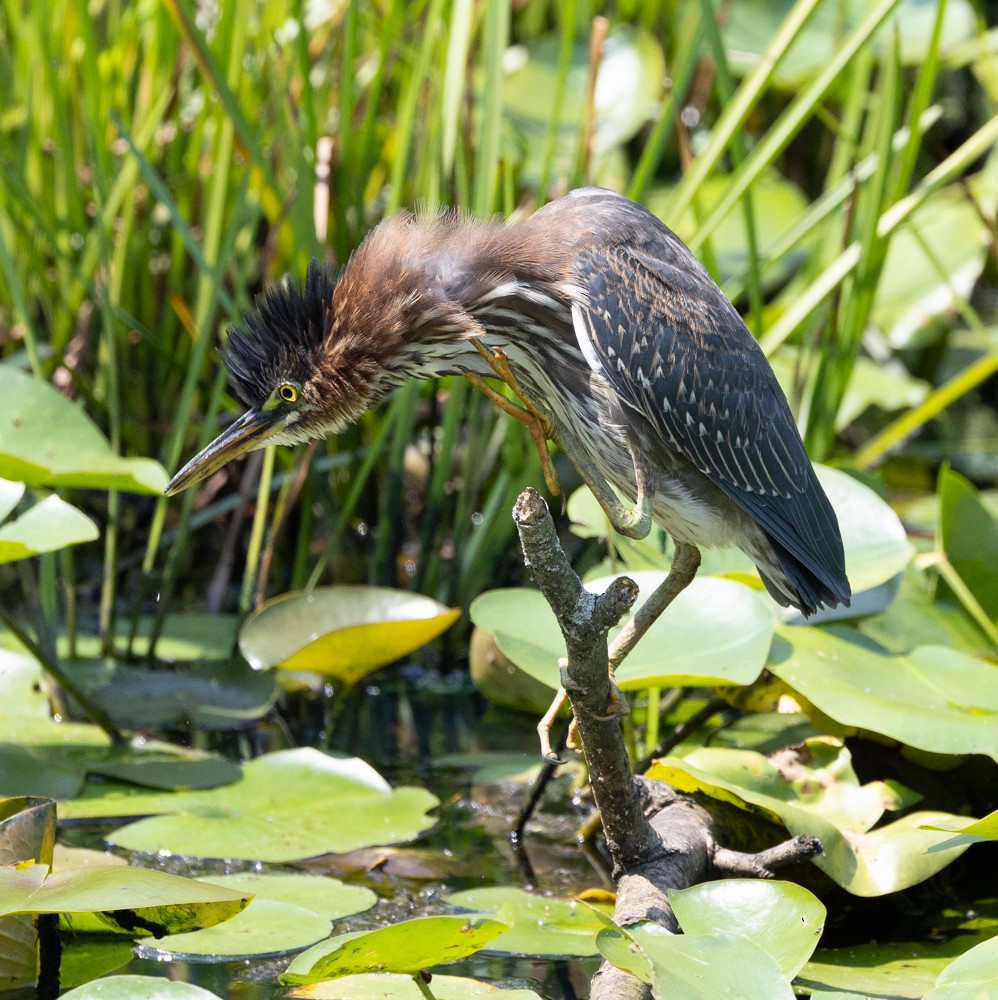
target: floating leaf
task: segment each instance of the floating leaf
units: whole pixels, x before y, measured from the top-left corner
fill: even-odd
[[[903,889],[935,874],[961,854],[966,846],[945,847],[948,834],[922,828],[929,825],[956,822],[960,819],[939,811],[912,812],[889,824],[871,829],[887,807],[896,808],[906,804],[893,789],[877,781],[861,787],[851,767],[848,751],[827,738],[809,741],[797,756],[786,750],[778,763],[755,752],[717,748],[698,748],[682,758],[664,758],[652,766],[647,777],[663,779],[681,791],[701,791],[726,801],[739,800],[769,818],[778,817],[792,835],[809,834],[819,837],[825,852],[813,862],[842,887],[859,896],[875,896]],[[808,766],[812,755],[817,756],[818,767]]]
[[[159,940],[146,937],[137,942],[139,957],[171,961],[202,961],[215,962],[270,958],[301,950],[327,938],[331,932],[328,919],[297,905],[265,899],[253,899],[247,908],[223,924],[179,934],[172,934]]]
[[[103,709],[117,726],[126,730],[165,728],[188,724],[196,728],[223,730],[243,727],[262,716],[270,709],[278,693],[273,676],[249,669],[241,661],[233,660],[223,666],[198,663],[168,670],[137,666],[104,658],[66,660],[63,665],[92,701]]]
[[[923,996],[923,1000],[984,1000],[989,994],[994,995],[998,965],[998,938],[992,938],[975,946],[955,960],[939,975],[935,987]]]
[[[378,844],[390,844],[412,839],[434,824],[426,812],[438,805],[437,799],[423,788],[403,787],[393,790],[372,768],[356,758],[334,758],[308,747],[266,754],[243,765],[243,778],[238,782],[214,790],[155,794],[113,785],[87,786],[84,797],[60,805],[61,817],[151,816],[113,831],[108,841],[131,850],[209,858],[237,858],[281,863]]]
[[[661,46],[651,33],[624,25],[614,25],[603,42],[593,102],[594,113],[592,147],[597,157],[632,138],[656,112],[665,76],[665,63]],[[550,109],[558,78],[560,38],[548,36],[511,49],[505,60],[507,74],[503,82],[504,117],[517,132],[524,159],[520,167],[521,177],[538,179],[550,123]],[[578,149],[579,135],[587,93],[589,66],[588,41],[580,39],[573,44],[557,130],[553,162],[554,176],[568,172]]]
[[[250,894],[254,897],[246,909],[231,920],[213,927],[158,939],[143,939],[137,943],[146,957],[216,961],[271,956],[300,950],[328,937],[331,921],[368,909],[376,903],[378,897],[368,888],[346,885],[337,879],[299,874],[273,874],[241,873],[235,875],[212,877],[205,881]]]
[[[80,511],[53,494],[39,502],[19,517],[0,526],[0,563],[10,562],[94,540],[100,535],[93,521]]]
[[[877,647],[857,630],[840,625],[821,629],[780,626],[770,657],[769,669],[826,715],[846,726],[878,733],[930,752],[950,754],[983,753],[998,759],[998,742],[994,739],[998,722],[998,673],[993,664],[944,647],[922,647],[905,654],[891,654]]]
[[[168,980],[161,977],[154,977],[134,975],[123,975],[105,978],[84,984],[62,995],[64,1000],[220,1000],[219,995],[192,984]]]
[[[114,454],[105,438],[80,406],[66,399],[52,386],[8,365],[0,365],[0,397],[5,400],[4,420],[0,424],[0,476],[35,486],[58,486],[121,490],[131,492],[160,494],[167,484],[166,471],[154,460],[141,458],[127,459]]]
[[[259,670],[277,666],[291,670],[315,671],[353,685],[366,674],[407,655],[444,632],[461,613],[422,595],[386,588],[359,586],[335,586],[281,595],[268,602],[248,618],[239,633],[239,647],[250,665]]]
[[[412,919],[372,931],[340,935],[299,955],[280,978],[282,985],[298,985],[312,983],[360,972],[379,971],[417,973],[423,969],[458,960],[475,953],[509,927],[497,921],[473,916],[464,917],[435,916]]]
[[[651,984],[655,997],[681,997],[685,1000],[763,1000],[793,1000],[793,989],[773,958],[751,940],[736,934],[691,934],[673,935],[651,923],[625,928],[604,928],[597,940],[600,951],[611,963]]]
[[[508,930],[489,944],[489,951],[524,955],[563,956],[583,956],[596,954],[596,936],[606,923],[593,908],[574,900],[564,900],[536,895],[517,888],[489,887],[452,893],[444,899],[451,905],[493,916],[509,926]]]
[[[764,666],[773,630],[773,616],[756,592],[728,579],[705,577],[695,579],[662,614],[616,673],[617,682],[624,690],[671,684],[748,684],[758,676]],[[474,600],[469,613],[476,625],[494,634],[500,650],[521,669],[552,688],[558,687],[557,660],[566,655],[566,647],[553,613],[539,592],[523,588],[490,591]],[[641,590],[638,608],[666,576],[661,573],[631,573]],[[599,593],[609,585],[610,578],[589,582],[586,588]]]
[[[941,502],[939,524],[941,546],[953,567],[991,620],[998,621],[998,519],[983,503],[973,486],[962,476],[945,467],[940,473],[938,490]]]
[[[196,927],[206,927],[230,918],[246,906],[248,895],[218,886],[157,871],[130,867],[90,867],[63,870],[49,874],[47,865],[34,865],[24,869],[0,868],[0,915],[56,913],[65,917],[76,930],[109,930],[137,935],[153,931],[160,934],[177,933]]]
[[[704,883],[682,890],[670,890],[669,897],[684,934],[736,933],[750,939],[774,958],[785,976],[792,980],[814,952],[824,927],[826,912],[821,902],[805,888],[789,882],[754,879],[728,879]]]
[[[864,0],[845,0],[832,4],[821,4],[774,71],[774,83],[795,90],[826,66],[847,33],[869,9]],[[733,70],[746,73],[755,68],[793,6],[793,0],[779,0],[760,3],[755,0],[739,0],[732,4],[722,25],[722,35]],[[882,54],[893,46],[896,37],[899,41],[902,60],[906,64],[916,64],[925,59],[937,8],[936,3],[923,0],[903,0],[873,37],[873,49]],[[941,45],[943,52],[974,33],[974,12],[968,0],[950,0],[946,6]]]
[[[411,976],[397,973],[361,973],[340,978],[329,984],[321,983],[290,991],[289,996],[305,998],[309,1000],[424,1000],[425,995],[419,988]],[[487,997],[496,1000],[542,1000],[533,990],[519,989],[506,989],[472,979],[435,974],[432,979],[432,993],[436,1000],[480,1000]]]
[[[764,171],[747,194],[752,204],[756,229],[754,237],[757,246],[763,247],[784,229],[797,221],[808,205],[799,187],[787,180],[775,169]],[[664,221],[685,241],[690,241],[696,234],[700,218],[711,212],[727,192],[731,182],[731,174],[714,174],[698,187],[696,205],[688,207],[684,215],[677,218],[670,213],[675,186],[658,185],[650,187],[643,198],[644,204]],[[711,236],[710,244],[717,271],[714,277],[721,283],[743,275],[750,266],[750,246],[743,205],[740,200],[728,212]],[[804,249],[799,246],[768,263],[763,275],[764,287],[771,288],[786,281],[807,257]]]

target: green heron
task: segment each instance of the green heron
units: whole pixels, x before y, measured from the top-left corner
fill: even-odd
[[[614,528],[636,538],[648,534],[653,519],[673,537],[677,550],[669,576],[611,650],[610,672],[674,596],[690,582],[699,566],[699,547],[738,546],[752,559],[774,600],[809,614],[850,601],[837,518],[812,469],[784,394],[759,346],[727,299],[680,239],[644,207],[610,191],[586,187],[552,202],[518,225],[473,221],[454,214],[428,219],[396,214],[372,230],[337,278],[313,260],[303,286],[290,281],[267,292],[222,350],[233,387],[250,409],[179,472],[165,490],[172,495],[198,482],[238,455],[272,443],[293,444],[337,432],[408,379],[465,375],[530,427],[544,462],[547,436],[557,442],[598,498]],[[516,406],[481,381],[490,375],[502,378],[525,406]],[[544,470],[552,489],[557,485],[549,464]],[[612,486],[635,505],[626,508]]]

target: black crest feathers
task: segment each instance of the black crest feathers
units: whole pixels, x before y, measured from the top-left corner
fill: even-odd
[[[324,340],[329,333],[333,323],[332,296],[336,281],[328,266],[313,259],[309,264],[304,284],[289,278],[268,289],[256,298],[253,309],[244,313],[242,326],[231,328],[220,356],[228,371],[233,390],[246,405],[257,408],[265,403],[278,383],[288,379],[301,383],[305,382]]]

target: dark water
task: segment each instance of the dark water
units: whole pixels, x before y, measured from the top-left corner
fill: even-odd
[[[483,752],[520,754],[525,765],[538,759],[535,719],[487,709],[466,683],[465,674],[450,682],[415,674],[396,676],[385,685],[356,692],[340,711],[332,736],[328,736],[329,704],[321,693],[301,694],[282,702],[280,723],[268,722],[249,733],[221,738],[219,749],[231,756],[273,750],[292,744],[310,744],[359,755],[393,783],[425,786],[441,800],[438,824],[418,841],[387,850],[377,848],[285,866],[187,864],[183,859],[135,858],[134,862],[193,876],[239,870],[294,871],[333,876],[371,888],[380,898],[374,909],[334,923],[333,933],[370,928],[413,917],[452,912],[442,901],[449,892],[497,885],[527,888],[567,899],[586,888],[608,885],[599,856],[587,860],[574,835],[589,810],[574,794],[571,773],[553,781],[528,829],[523,851],[515,851],[508,837],[528,787],[518,783],[477,784],[473,771],[442,758]],[[502,985],[533,989],[547,1000],[567,1000],[588,995],[588,983],[600,960],[556,960],[479,954],[435,971],[442,975],[464,975]],[[288,996],[276,981],[293,955],[266,960],[211,963],[162,961],[140,956],[114,974],[154,975],[197,984],[223,997],[257,1000]],[[99,833],[70,830],[61,838],[85,846],[101,846]]]

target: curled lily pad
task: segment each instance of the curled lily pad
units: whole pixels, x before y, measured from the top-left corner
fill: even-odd
[[[230,918],[246,906],[250,894],[162,872],[132,867],[90,867],[62,870],[50,874],[46,865],[34,865],[25,869],[0,868],[0,915],[53,913],[65,916],[76,929],[112,931],[135,935],[152,932],[160,935],[180,932],[196,927],[206,927]]]
[[[877,781],[861,787],[849,763],[848,751],[827,740],[809,740],[796,759],[787,750],[780,759],[771,759],[750,751],[700,747],[682,758],[666,758],[654,764],[647,774],[666,781],[681,791],[698,792],[760,812],[768,818],[778,818],[793,835],[808,833],[820,837],[825,853],[813,862],[842,887],[856,895],[876,896],[906,888],[935,874],[960,855],[967,845],[948,847],[949,835],[925,827],[951,824],[956,817],[940,812],[912,812],[893,822],[875,827],[885,808],[896,808],[904,804],[893,790]],[[819,768],[808,762],[811,754],[818,758]]]
[[[335,586],[286,594],[269,601],[247,619],[239,634],[239,647],[247,660],[256,670],[274,667],[318,672],[352,685],[368,673],[409,654],[448,629],[461,613],[420,594],[386,588],[359,586]]]
[[[80,406],[63,397],[54,387],[8,365],[0,365],[0,398],[5,399],[5,419],[0,425],[0,476],[32,485],[78,487],[158,494],[165,488],[168,478],[160,463],[144,458],[125,459],[115,454],[101,432]]]

